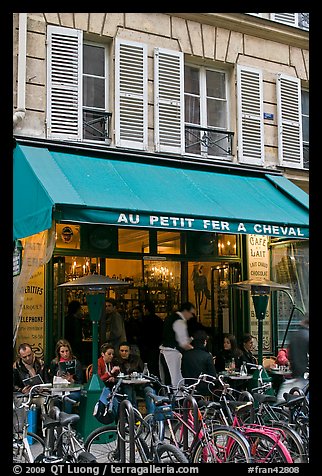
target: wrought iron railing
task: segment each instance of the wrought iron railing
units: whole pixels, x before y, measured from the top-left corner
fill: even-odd
[[[309,144],[303,144],[303,166],[305,169],[309,169]]]
[[[300,28],[304,29],[309,30],[309,13],[300,13],[298,14],[298,18],[299,28]]]
[[[109,144],[111,143],[111,123],[112,113],[103,111],[98,111],[88,108],[83,108],[83,138],[90,140],[103,141]]]
[[[232,146],[234,133],[213,128],[206,128],[194,125],[189,125],[185,124],[185,152],[205,156],[210,156],[224,158],[231,158],[232,154]]]

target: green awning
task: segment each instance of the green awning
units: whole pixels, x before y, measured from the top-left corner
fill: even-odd
[[[122,226],[143,227],[174,230],[197,230],[227,233],[242,233],[294,238],[309,238],[309,207],[307,194],[283,176],[237,172],[196,170],[111,159],[93,154],[87,156],[82,154],[53,151],[43,147],[35,147],[17,144],[14,154],[14,238],[19,239],[50,228],[53,218],[63,222],[95,223]]]

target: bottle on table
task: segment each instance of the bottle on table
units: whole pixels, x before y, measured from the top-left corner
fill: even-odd
[[[247,375],[248,371],[247,373],[247,369],[246,362],[244,361],[241,366],[240,370],[240,374],[243,375]]]
[[[144,363],[144,366],[142,374],[145,375],[149,376],[149,371],[147,363]]]
[[[233,358],[232,357],[230,368],[231,371],[234,372],[236,367],[235,363],[235,359]]]

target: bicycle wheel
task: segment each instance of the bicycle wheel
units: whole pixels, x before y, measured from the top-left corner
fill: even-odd
[[[77,463],[86,464],[93,464],[97,462],[95,457],[92,453],[85,451],[84,451],[80,453],[77,458]]]
[[[280,440],[276,439],[272,436],[255,430],[247,430],[245,435],[250,445],[251,450],[251,454],[254,463],[293,463],[292,458],[284,444]]]
[[[38,454],[42,454],[45,450],[45,445],[44,441],[41,437],[36,434],[32,432],[27,432],[27,436],[34,439],[34,444],[29,446],[32,454],[32,460],[30,460],[27,450],[22,439],[18,438],[14,438],[13,443],[13,463],[34,463],[33,459],[35,459]]]
[[[191,459],[193,463],[248,463],[252,462],[249,445],[246,438],[236,430],[222,427],[218,427],[210,432],[201,440],[200,439],[193,451]]]
[[[104,426],[96,429],[91,432],[86,439],[84,446],[85,450],[92,454],[96,459],[96,463],[106,463],[119,462],[118,441],[118,432],[116,426]]]
[[[308,456],[306,453],[305,447],[301,437],[295,430],[286,423],[278,421],[279,422],[274,421],[270,422],[270,427],[276,428],[282,430],[285,436],[283,442],[290,454],[294,463],[308,463]]]
[[[157,447],[156,454],[154,461],[156,463],[183,463],[188,464],[189,462],[187,458],[181,450],[170,444],[161,444]]]

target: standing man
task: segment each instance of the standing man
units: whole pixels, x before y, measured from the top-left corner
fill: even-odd
[[[76,356],[80,359],[82,356],[82,338],[83,340],[82,328],[84,315],[82,310],[81,301],[73,300],[68,303],[68,312],[65,318],[65,331],[64,336],[66,340],[70,343],[72,349]]]
[[[158,377],[159,377],[159,347],[162,341],[163,329],[164,322],[163,322],[162,318],[155,313],[155,304],[151,301],[146,301],[143,305],[143,311],[144,315],[142,321],[141,354],[142,361],[148,364],[149,372]]]
[[[195,313],[195,306],[190,302],[186,302],[174,313],[165,319],[164,324],[162,343],[160,346],[160,354],[159,367],[161,380],[166,384],[170,384],[174,387],[177,387],[178,383],[182,378],[181,367],[182,353],[187,350],[193,349],[187,328],[187,321],[193,317]]]
[[[102,317],[100,324],[100,337],[101,345],[107,341],[113,345],[114,349],[118,349],[120,343],[126,340],[126,334],[124,320],[122,316],[117,312],[115,299],[109,298],[106,301],[105,309],[106,315]]]

